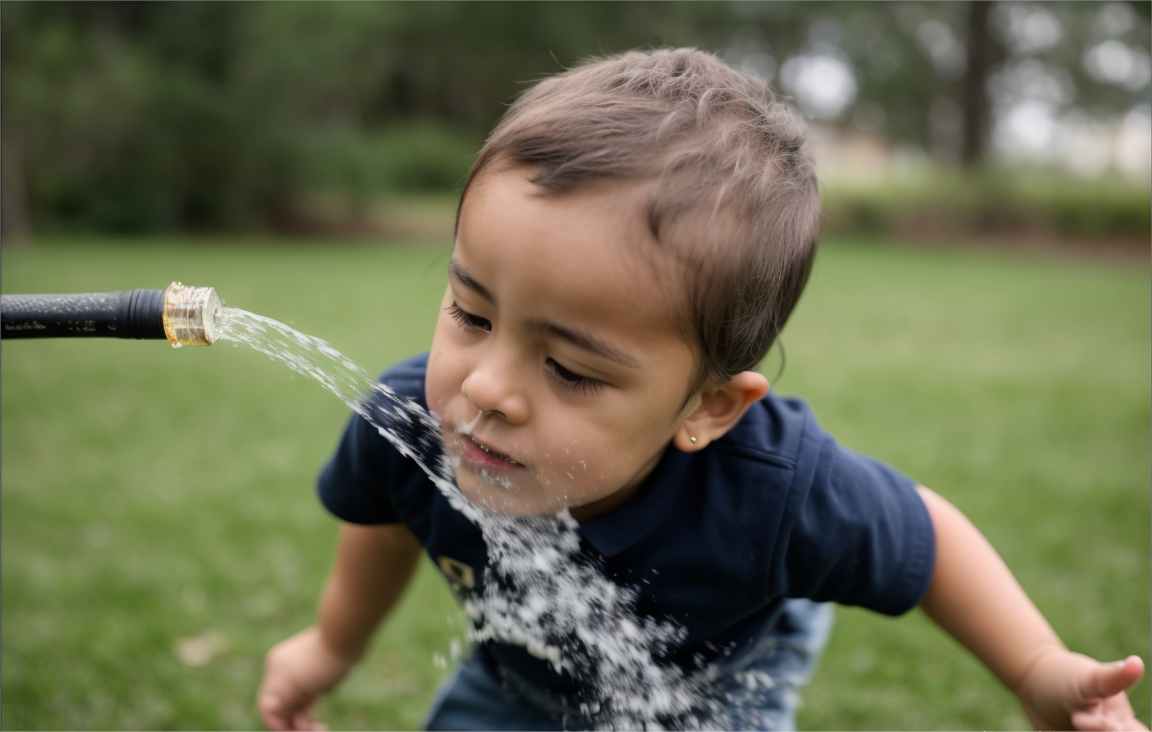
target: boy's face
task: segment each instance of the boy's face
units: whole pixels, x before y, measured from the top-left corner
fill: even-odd
[[[626,498],[654,466],[682,421],[695,367],[695,355],[678,328],[667,289],[658,285],[659,270],[640,258],[656,250],[642,215],[642,187],[617,183],[559,195],[542,195],[530,180],[531,168],[488,170],[473,182],[462,207],[449,279],[434,335],[426,380],[428,405],[442,420],[446,455],[458,462],[456,477],[462,492],[474,502],[498,512],[519,515],[548,514],[570,507],[579,519],[610,509]]]

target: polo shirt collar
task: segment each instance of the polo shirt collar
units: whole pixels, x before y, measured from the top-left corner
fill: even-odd
[[[631,547],[650,534],[665,520],[675,505],[679,503],[678,497],[689,475],[689,465],[693,456],[669,446],[637,492],[623,504],[610,512],[597,516],[579,524],[579,532],[589,544],[606,557],[616,555]]]

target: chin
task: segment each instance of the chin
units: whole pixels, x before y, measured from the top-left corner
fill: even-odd
[[[480,471],[475,476],[471,470],[457,472],[457,484],[461,492],[469,502],[487,511],[505,516],[522,517],[543,515],[560,511],[562,506],[550,511],[546,506],[539,505],[536,501],[524,500],[523,489],[500,476],[492,476]]]

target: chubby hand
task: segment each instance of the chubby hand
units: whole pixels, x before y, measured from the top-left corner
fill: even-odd
[[[1149,730],[1136,717],[1125,692],[1142,678],[1144,667],[1142,659],[1134,655],[1113,663],[1103,663],[1084,655],[1061,649],[1053,649],[1035,660],[1017,690],[1032,724],[1038,729],[1063,730],[1069,729],[1098,731],[1111,730]]]
[[[326,730],[324,726],[312,717],[312,708],[317,699],[336,685],[354,665],[355,660],[342,657],[329,650],[324,643],[317,628],[311,627],[279,643],[270,649],[266,657],[265,671],[258,697],[258,707],[264,724],[271,730]]]

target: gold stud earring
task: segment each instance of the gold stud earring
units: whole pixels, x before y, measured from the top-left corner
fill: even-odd
[[[689,435],[688,438],[690,443],[694,445],[697,444],[697,437],[693,435]]]

